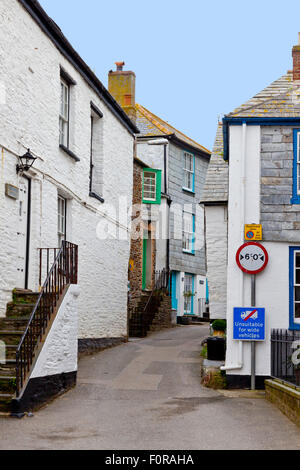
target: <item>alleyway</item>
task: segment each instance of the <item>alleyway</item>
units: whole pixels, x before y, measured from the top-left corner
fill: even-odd
[[[143,449],[163,449],[167,450],[186,449],[300,449],[300,430],[274,407],[262,398],[241,398],[234,394],[224,394],[201,387],[199,375],[199,356],[201,339],[209,332],[205,326],[188,326],[153,334],[144,340],[133,340],[127,344],[81,360],[78,387],[38,412],[32,417],[21,420],[0,418],[0,449],[104,449],[108,450]]]

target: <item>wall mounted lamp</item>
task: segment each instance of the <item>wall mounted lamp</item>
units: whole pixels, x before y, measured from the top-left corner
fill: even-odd
[[[36,159],[37,158],[33,157],[31,153],[29,148],[28,150],[23,156],[19,156],[19,163],[16,167],[17,173],[22,173],[29,170],[33,165]]]

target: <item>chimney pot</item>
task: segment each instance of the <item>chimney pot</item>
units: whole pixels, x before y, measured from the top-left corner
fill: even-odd
[[[298,33],[298,36],[299,44],[293,47],[292,53],[293,59],[293,80],[295,81],[300,80],[300,33]]]
[[[117,71],[123,71],[123,67],[125,66],[125,62],[115,62],[116,68],[117,66]]]

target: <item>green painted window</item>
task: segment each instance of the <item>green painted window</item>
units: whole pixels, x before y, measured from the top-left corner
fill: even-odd
[[[143,174],[143,203],[152,204],[161,204],[161,170],[151,169],[144,169]]]

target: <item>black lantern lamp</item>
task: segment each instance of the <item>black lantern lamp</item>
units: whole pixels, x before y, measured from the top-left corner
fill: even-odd
[[[29,148],[28,150],[23,156],[19,156],[19,159],[20,163],[16,165],[17,171],[17,173],[27,171],[32,167],[36,159],[37,158],[33,157],[31,153]]]

